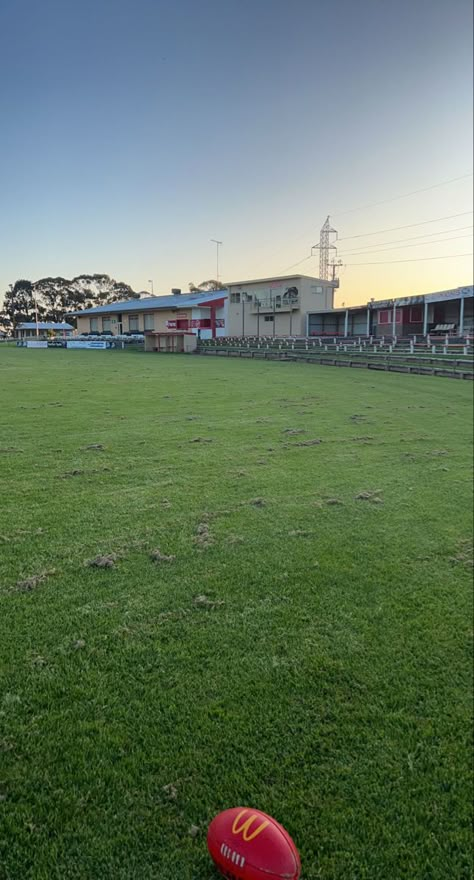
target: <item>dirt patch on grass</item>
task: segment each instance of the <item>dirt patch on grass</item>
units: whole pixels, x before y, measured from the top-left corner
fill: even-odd
[[[209,525],[208,521],[203,521],[198,524],[195,535],[193,539],[193,543],[200,549],[204,550],[210,548],[214,543],[214,539],[210,532]]]
[[[227,537],[226,542],[228,544],[232,546],[243,544],[246,540],[240,535],[232,534]]]
[[[193,443],[212,443],[214,439],[210,438],[197,437],[192,439],[188,442]]]
[[[51,569],[25,579],[17,581],[14,590],[20,592],[31,592],[37,589],[39,586],[56,573],[56,569]]]
[[[45,530],[40,527],[32,530],[21,529],[17,529],[11,533],[7,534],[0,534],[0,541],[8,542],[15,541],[19,541],[23,540],[28,536],[36,536],[44,534]]]
[[[103,555],[99,555],[94,558],[85,561],[85,567],[105,568],[109,569],[115,567],[115,564],[118,559],[118,555],[114,553]]]
[[[203,594],[194,597],[193,602],[193,606],[197,608],[207,609],[211,610],[224,605],[225,604],[223,600],[215,600]]]
[[[305,433],[305,429],[297,428],[287,428],[282,431],[282,433],[291,436],[297,435]]]
[[[98,443],[96,444],[90,444],[84,447],[82,447],[86,450],[104,451],[106,447],[102,444]]]
[[[251,500],[247,503],[250,505],[257,508],[262,508],[266,506],[266,500],[261,497],[257,497]]]
[[[66,479],[84,474],[84,471],[80,469],[74,469],[72,470],[63,474],[58,477],[61,479]]]
[[[309,537],[314,534],[314,533],[308,530],[300,529],[295,529],[288,532],[288,536],[291,537]]]
[[[301,441],[295,444],[292,444],[298,447],[307,447],[319,445],[323,442],[321,439],[316,438],[314,439],[303,441]]]
[[[359,493],[355,496],[356,500],[363,500],[368,501],[372,503],[379,504],[383,503],[383,499],[380,497],[382,490],[365,490]]]
[[[468,539],[460,542],[456,555],[450,558],[450,561],[454,564],[459,564],[471,569],[474,565],[474,549],[472,540]]]
[[[23,450],[18,448],[12,447],[0,447],[0,454],[19,454],[23,453]]]
[[[152,550],[150,554],[150,558],[156,563],[171,563],[176,559],[176,555],[167,555],[162,553],[159,548],[155,548],[157,549]]]
[[[326,499],[326,504],[332,506],[343,505],[344,502],[341,499],[333,497],[335,498],[330,498]]]

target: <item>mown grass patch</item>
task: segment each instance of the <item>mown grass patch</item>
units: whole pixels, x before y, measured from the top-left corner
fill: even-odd
[[[210,880],[216,876],[206,852],[205,827],[218,810],[246,803],[271,813],[289,829],[301,852],[304,878],[399,878],[444,880],[470,877],[470,787],[472,615],[471,387],[468,383],[287,364],[114,352],[1,350],[0,462],[2,491],[0,517],[0,876],[13,880],[62,878],[114,880]]]

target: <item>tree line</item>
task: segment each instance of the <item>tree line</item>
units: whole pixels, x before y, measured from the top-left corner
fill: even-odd
[[[141,294],[133,290],[130,285],[116,280],[105,274],[83,275],[68,279],[61,277],[47,277],[34,282],[22,278],[10,285],[4,296],[3,307],[0,311],[0,333],[12,334],[18,324],[36,321],[58,323],[67,322],[75,325],[75,320],[69,317],[70,313],[114,302],[140,298]],[[189,282],[189,292],[202,293],[218,289],[222,286],[213,278],[196,286],[193,282]]]
[[[114,280],[105,274],[84,275],[71,279],[47,277],[34,282],[22,278],[10,285],[4,296],[4,302],[0,314],[0,330],[8,334],[14,331],[16,326],[21,323],[38,321],[60,323],[67,320],[74,324],[73,320],[67,317],[69,313],[117,301],[140,298],[140,294],[136,292],[126,283]]]

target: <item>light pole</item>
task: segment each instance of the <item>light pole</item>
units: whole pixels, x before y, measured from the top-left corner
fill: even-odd
[[[216,245],[216,281],[218,285],[219,283],[219,248],[223,243],[222,241],[211,239],[211,242],[214,242]]]
[[[152,279],[149,279],[148,282],[151,286],[151,295],[154,296],[154,292],[153,281]]]

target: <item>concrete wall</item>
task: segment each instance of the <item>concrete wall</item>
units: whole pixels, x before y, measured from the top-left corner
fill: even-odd
[[[248,284],[236,284],[228,286],[228,310],[227,333],[231,336],[269,336],[306,335],[306,315],[308,311],[333,308],[334,288],[326,281],[298,276],[281,279],[273,279],[269,281],[258,281]],[[285,300],[283,296],[286,290],[296,286],[298,293],[298,303],[293,308],[291,312],[283,307]],[[261,308],[259,316],[253,306],[257,298],[261,303],[274,301],[283,303],[281,308],[275,308],[275,320],[270,320],[273,316],[273,310]],[[233,302],[233,294],[240,294],[240,303]],[[250,301],[244,302],[245,297]]]
[[[90,332],[90,324],[88,315],[82,317],[77,317],[76,322],[77,320],[77,333],[80,334],[84,332]]]

